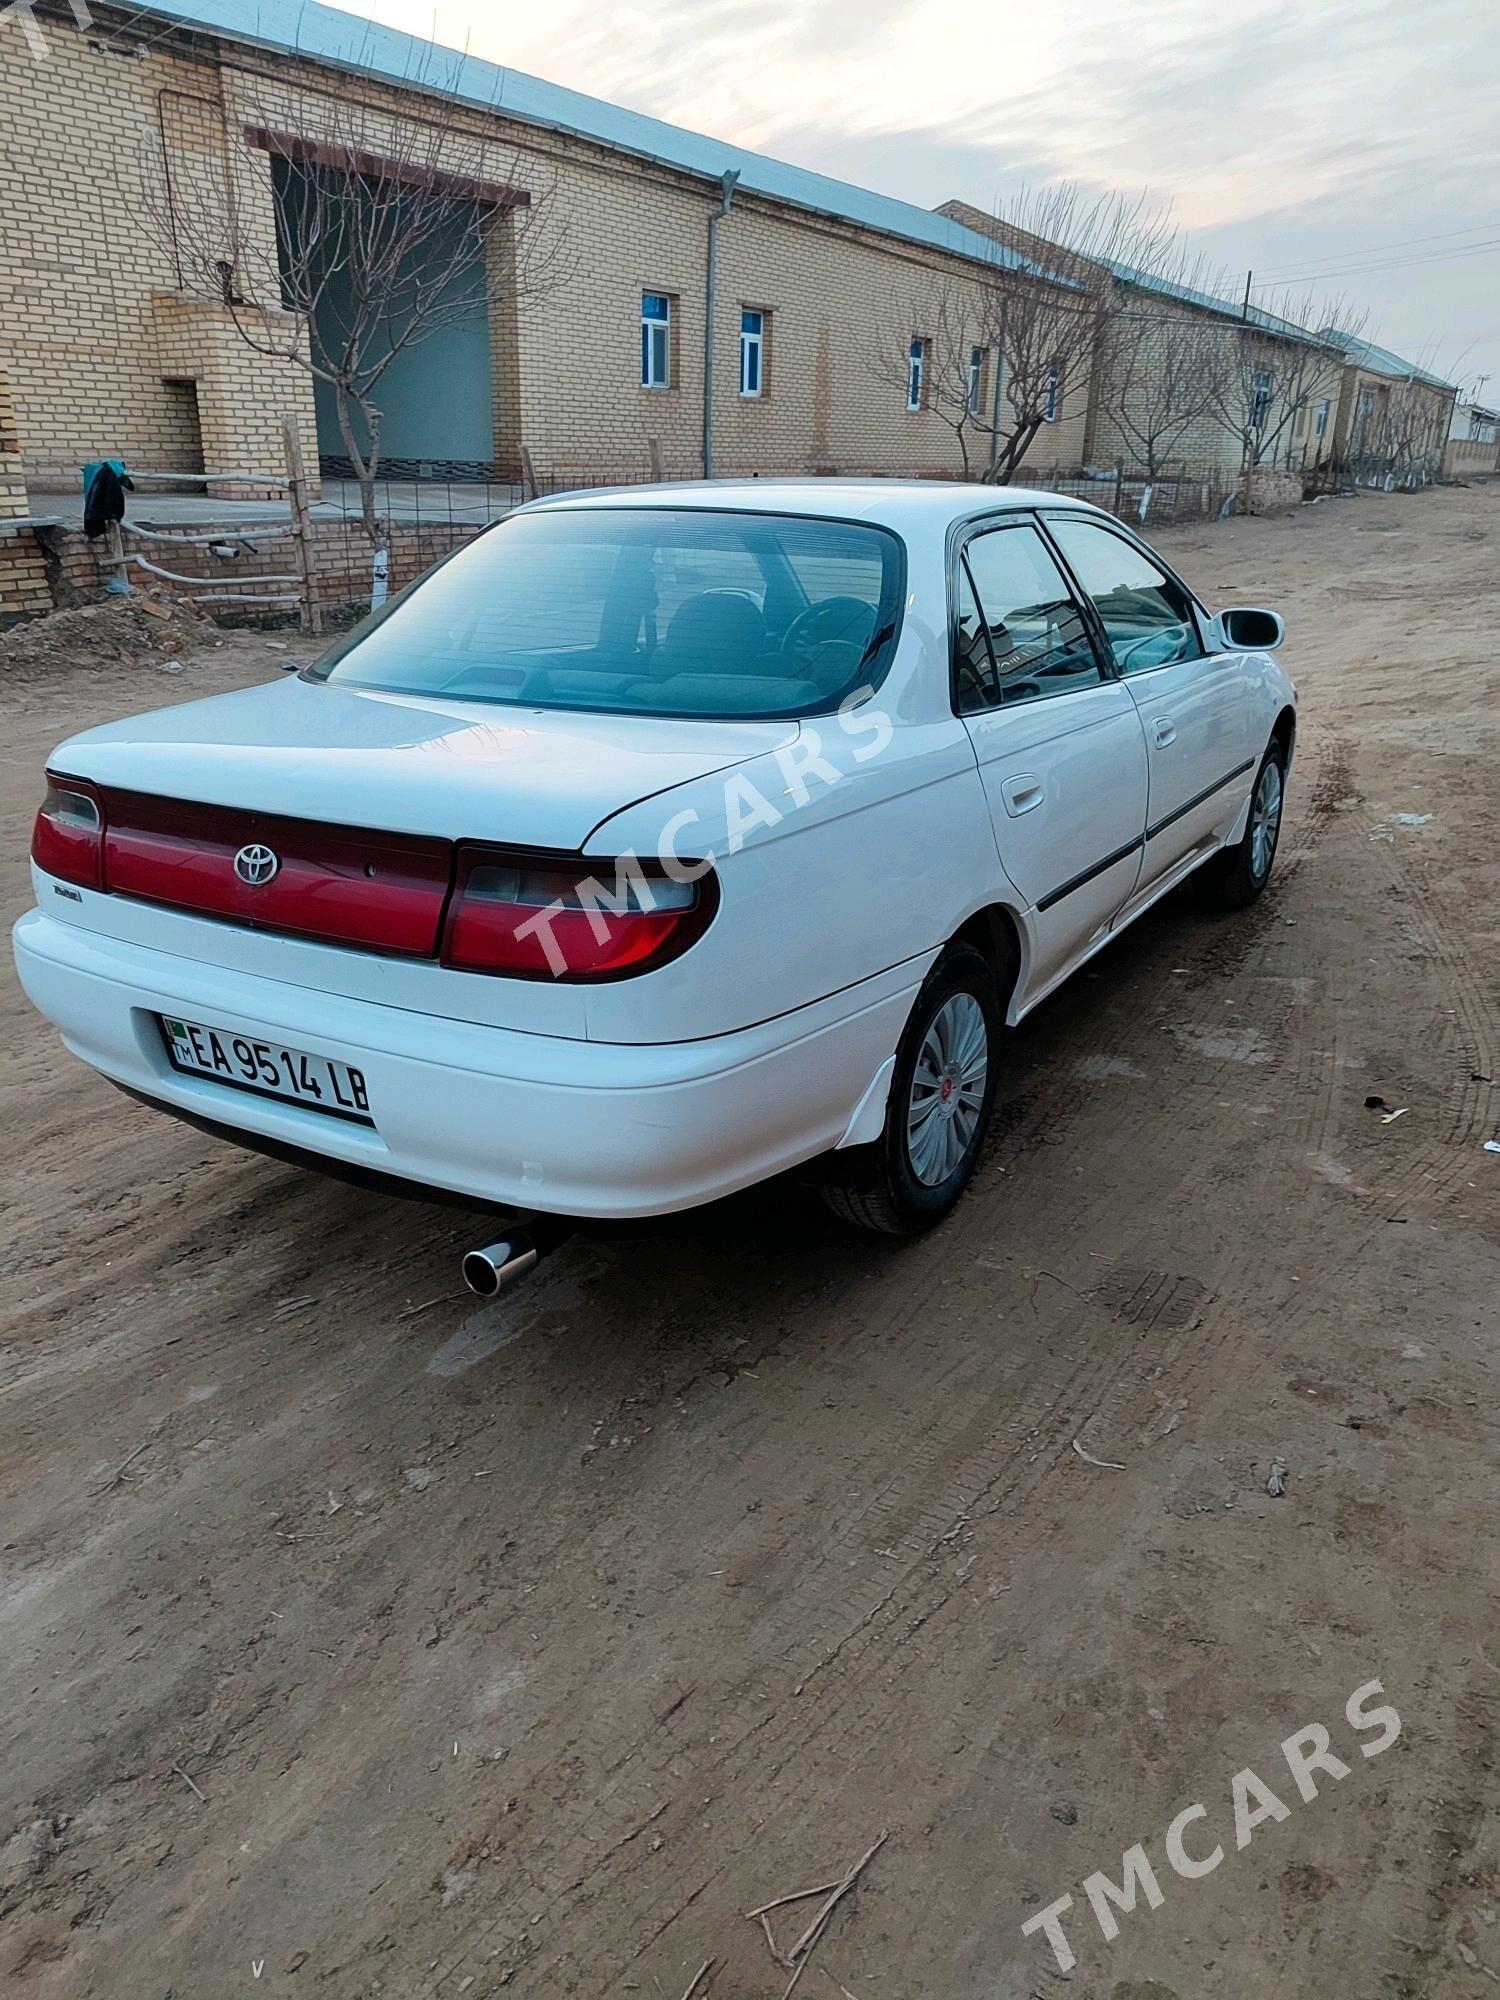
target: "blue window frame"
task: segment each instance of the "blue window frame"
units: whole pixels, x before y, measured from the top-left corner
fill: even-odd
[[[641,317],[641,381],[643,388],[664,389],[670,386],[670,367],[671,301],[668,295],[647,292],[642,294]]]
[[[740,395],[747,398],[758,398],[763,395],[764,371],[765,314],[761,310],[743,309],[741,317],[740,352]]]

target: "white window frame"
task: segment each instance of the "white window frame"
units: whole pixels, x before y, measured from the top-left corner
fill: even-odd
[[[987,351],[984,347],[976,345],[971,348],[969,357],[967,406],[970,416],[978,417],[982,415],[985,360]]]
[[[641,387],[657,392],[671,387],[672,301],[670,294],[643,290],[641,298]],[[648,312],[648,304],[658,304],[664,309],[660,312]]]
[[[1329,416],[1331,399],[1323,399],[1315,406],[1314,417],[1314,426],[1315,434],[1319,439],[1326,435]]]
[[[927,340],[923,336],[913,336],[908,348],[906,409],[910,412],[918,412],[925,406]]]
[[[744,307],[741,312],[740,353],[740,397],[747,399],[761,399],[765,393],[765,338],[767,314],[764,309]],[[750,386],[750,376],[753,361],[754,387]],[[753,328],[746,323],[753,320],[755,324]]]

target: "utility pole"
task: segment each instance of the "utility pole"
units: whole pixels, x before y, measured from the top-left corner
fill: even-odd
[[[1242,312],[1242,320],[1248,321],[1252,286],[1253,270],[1247,270],[1247,274]]]
[[[734,192],[740,177],[740,170],[727,170],[720,179],[720,206],[710,213],[708,222],[705,303],[703,433],[703,465],[705,480],[713,477],[714,322],[715,318],[717,242],[718,225],[730,213]]]

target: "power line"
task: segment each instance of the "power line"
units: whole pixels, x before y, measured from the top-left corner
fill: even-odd
[[[1296,278],[1260,282],[1253,287],[1254,291],[1290,289],[1327,278],[1338,279],[1458,260],[1471,256],[1491,253],[1500,248],[1500,236],[1487,242],[1459,249],[1411,258],[1379,261],[1366,264],[1332,267],[1324,270],[1307,272]]]
[[[1389,251],[1451,240],[1459,237],[1479,234],[1484,231],[1500,227],[1500,217],[1485,222],[1446,232],[1428,232],[1421,236],[1382,244],[1364,246],[1361,250],[1344,253],[1344,257],[1373,257]],[[1282,266],[1269,268],[1273,278],[1303,270],[1319,261],[1316,256]]]

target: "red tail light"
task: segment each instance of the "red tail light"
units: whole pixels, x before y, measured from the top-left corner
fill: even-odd
[[[47,873],[80,886],[98,890],[103,888],[103,855],[104,813],[100,796],[90,783],[48,772],[48,790],[35,822],[31,853],[36,865]]]
[[[613,979],[651,971],[678,957],[705,931],[718,905],[717,879],[708,867],[695,881],[683,882],[655,861],[550,857],[492,848],[462,847],[444,937],[442,962],[457,969],[577,982]]]

